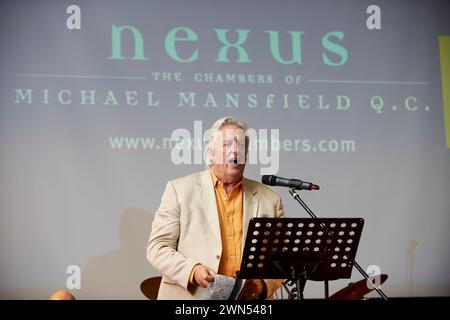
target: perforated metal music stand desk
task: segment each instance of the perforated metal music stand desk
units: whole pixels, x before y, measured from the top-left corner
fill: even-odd
[[[243,279],[291,279],[296,285],[298,299],[303,299],[303,291],[306,280],[325,281],[350,278],[355,257],[364,223],[363,218],[318,218],[313,220],[309,218],[252,218],[249,223],[240,270],[236,277]]]

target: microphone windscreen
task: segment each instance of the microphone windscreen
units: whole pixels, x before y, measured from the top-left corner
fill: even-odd
[[[262,178],[262,183],[266,185],[272,185],[270,184],[271,182],[271,176],[269,175],[263,175]]]

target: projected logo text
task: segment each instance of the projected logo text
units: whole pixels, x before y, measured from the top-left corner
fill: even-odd
[[[216,36],[217,40],[222,46],[218,51],[214,62],[219,63],[227,63],[231,62],[242,63],[252,63],[252,56],[244,46],[251,34],[252,30],[244,29],[236,29],[232,31],[228,29],[213,29]],[[186,51],[186,44],[192,44],[200,41],[197,33],[192,29],[185,27],[177,27],[170,30],[165,37],[164,44],[165,51],[170,58],[175,61],[181,63],[189,63],[199,61],[200,51],[196,48]],[[267,35],[268,47],[274,61],[281,64],[302,64],[302,37],[305,31],[285,31],[289,34],[290,40],[290,44],[280,42],[280,32],[276,30],[264,30]],[[145,55],[144,48],[144,38],[141,32],[136,27],[129,25],[124,25],[120,26],[112,25],[112,48],[111,55],[107,59],[116,60],[125,60],[126,58],[122,53],[122,38],[125,30],[132,37],[134,45],[134,56],[128,60],[151,60]],[[348,60],[348,53],[342,42],[345,36],[344,32],[340,31],[331,31],[322,36],[321,41],[321,45],[324,50],[321,54],[322,61],[325,65],[334,66],[343,66]],[[280,46],[285,47],[291,47],[290,58],[282,57]],[[231,58],[230,52],[234,52],[234,58]],[[230,38],[236,39],[233,42]]]

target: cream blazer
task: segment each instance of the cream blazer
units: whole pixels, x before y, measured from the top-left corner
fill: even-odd
[[[211,268],[217,272],[222,252],[222,244],[218,212],[210,169],[170,181],[169,181],[163,194],[160,205],[155,214],[147,248],[147,260],[163,275],[157,299],[167,300],[172,299],[179,300],[206,299],[206,289],[195,286],[193,290],[188,290],[189,276],[195,264],[200,263]],[[253,217],[284,217],[283,205],[280,197],[266,186],[258,182],[244,178],[243,183],[243,250],[249,220]],[[266,281],[267,285],[270,286],[270,281]]]

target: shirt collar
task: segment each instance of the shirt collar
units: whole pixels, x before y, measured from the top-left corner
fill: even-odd
[[[210,169],[210,171],[213,183],[213,186],[216,188],[218,184],[222,186],[223,186],[223,182],[217,178],[217,177],[214,173],[212,169]],[[237,184],[233,186],[233,190],[234,189],[241,186],[242,185],[243,179],[241,179]]]

